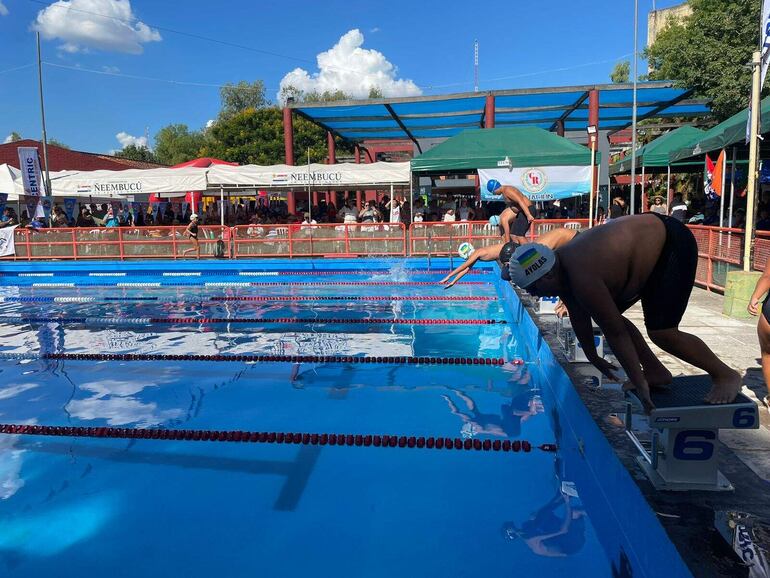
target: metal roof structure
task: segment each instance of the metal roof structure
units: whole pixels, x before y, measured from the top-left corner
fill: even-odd
[[[346,140],[355,142],[381,139],[408,138],[415,142],[419,139],[451,137],[468,128],[482,128],[486,126],[485,117],[487,96],[494,97],[494,127],[533,126],[554,132],[562,122],[565,131],[585,131],[589,121],[589,98],[591,91],[597,90],[599,105],[599,130],[616,131],[631,126],[632,118],[633,84],[604,84],[579,86],[504,90],[415,97],[341,101],[320,103],[286,103],[288,108]],[[706,115],[711,113],[706,101],[689,99],[693,91],[677,88],[669,81],[638,83],[637,98],[637,114],[639,120],[651,117],[689,117]]]

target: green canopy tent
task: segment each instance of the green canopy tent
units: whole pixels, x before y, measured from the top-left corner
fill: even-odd
[[[683,126],[659,137],[638,149],[635,156],[635,167],[641,174],[641,196],[644,200],[645,174],[659,174],[666,173],[667,204],[670,205],[672,200],[669,196],[672,164],[669,159],[670,152],[694,142],[703,136],[704,131],[691,126]],[[609,171],[611,175],[630,173],[631,167],[631,157],[628,156],[610,165]],[[701,161],[680,161],[672,166],[694,169],[699,168],[702,163]]]
[[[700,161],[681,161],[677,163],[670,163],[669,156],[671,152],[694,143],[704,135],[704,131],[691,126],[684,126],[658,137],[654,140],[638,149],[636,153],[636,168],[650,169],[646,173],[664,173],[669,166],[700,165]],[[630,155],[610,165],[610,175],[630,173],[631,163]]]
[[[411,163],[412,173],[467,171],[497,167],[499,162],[509,158],[512,167],[543,166],[589,166],[591,161],[590,149],[538,127],[512,127],[489,129],[472,129],[466,130],[413,159]]]
[[[748,108],[743,110],[705,132],[698,140],[685,144],[669,153],[669,160],[674,163],[695,157],[702,157],[706,153],[727,148],[734,145],[745,146],[746,130],[748,115]],[[760,134],[770,133],[770,96],[761,101],[761,119]]]
[[[736,165],[746,163],[748,147],[745,143],[746,137],[746,129],[749,111],[747,107],[719,124],[706,131],[699,139],[670,152],[669,159],[672,164],[698,161],[702,163],[708,153],[725,150],[732,146],[732,164],[731,175],[735,175]],[[770,96],[761,101],[760,112],[760,134],[770,133]],[[733,205],[735,189],[735,181],[731,179],[729,212],[728,217],[728,224],[732,224]],[[724,208],[725,194],[720,198],[720,224],[724,223]],[[770,152],[767,145],[760,143],[760,158],[766,158]],[[727,163],[727,155],[725,155],[725,166]],[[724,169],[723,175],[728,172]],[[738,160],[739,153],[742,158]]]

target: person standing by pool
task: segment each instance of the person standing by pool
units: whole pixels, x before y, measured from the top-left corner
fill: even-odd
[[[615,219],[624,216],[626,207],[624,199],[619,196],[615,196],[612,201],[609,212],[609,220]]]
[[[688,208],[687,204],[683,201],[681,193],[676,193],[670,208],[670,216],[675,219],[681,222],[685,222],[687,216]]]
[[[502,195],[507,204],[507,208],[501,213],[500,218],[501,225],[503,229],[503,241],[512,240],[522,244],[527,242],[526,235],[534,219],[530,209],[532,202],[517,188],[509,185],[503,186],[499,181],[492,179],[487,182],[487,189],[490,193]]]
[[[510,241],[473,250],[469,258],[440,281],[439,284],[444,284],[446,290],[455,285],[461,278],[467,274],[477,261],[487,262],[498,261],[504,273],[507,271],[507,264],[514,251],[519,247],[518,243]],[[572,240],[579,232],[573,229],[560,228],[549,231],[539,238],[538,242],[553,250],[557,249]]]
[[[573,329],[590,362],[610,379],[617,380],[614,366],[597,355],[591,319],[599,325],[609,345],[628,376],[629,383],[648,411],[654,408],[649,388],[667,386],[674,378],[652,351],[639,331],[622,313],[641,300],[647,331],[651,341],[668,353],[707,372],[713,381],[705,400],[708,404],[732,403],[741,388],[741,375],[726,365],[696,336],[680,331],[679,326],[690,297],[697,269],[698,249],[693,235],[685,225],[672,218],[654,213],[619,218],[582,234],[580,238],[555,251],[540,244],[531,244],[518,248],[508,264],[511,281],[535,296],[559,296],[569,309]]]
[[[185,237],[189,238],[193,245],[194,246],[182,252],[184,257],[189,253],[195,251],[197,254],[197,258],[200,259],[201,255],[201,251],[198,236],[198,215],[193,212],[190,216],[190,222],[185,230],[183,234]]]
[[[761,354],[761,360],[763,376],[768,393],[762,400],[765,406],[770,409],[770,293],[770,262],[769,260],[761,276],[758,280],[748,306],[749,313],[754,316],[759,316],[757,331]]]
[[[663,197],[657,194],[653,199],[653,203],[650,208],[650,211],[653,212],[664,215],[668,214],[667,206],[663,201]]]

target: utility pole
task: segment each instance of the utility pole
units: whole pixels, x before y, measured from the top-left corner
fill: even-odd
[[[747,169],[748,177],[746,219],[744,241],[743,268],[744,272],[751,272],[751,260],[754,241],[754,227],[757,173],[758,145],[760,116],[761,68],[761,52],[755,51],[752,58],[752,85],[751,98],[750,121],[749,164]]]
[[[634,27],[633,36],[634,40],[633,63],[633,94],[632,117],[632,136],[631,171],[630,215],[635,213],[635,188],[636,172],[635,168],[637,139],[637,80],[638,76],[637,71],[638,37],[638,0],[634,1]]]
[[[42,133],[43,156],[45,168],[45,188],[46,196],[50,196],[51,194],[47,145],[47,140],[45,116],[43,90],[42,67],[41,53],[40,36],[39,32],[36,33],[37,53],[38,78],[41,115]]]
[[[478,92],[479,88],[478,70],[479,60],[479,45],[478,40],[474,40],[474,92]]]

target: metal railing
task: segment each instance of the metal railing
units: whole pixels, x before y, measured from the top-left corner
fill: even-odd
[[[408,228],[400,223],[289,225],[242,225],[234,227],[202,226],[198,230],[202,256],[215,256],[218,243],[223,246],[223,258],[286,257],[401,256],[455,256],[464,241],[477,248],[502,242],[499,226],[484,222],[425,222],[411,224]],[[150,226],[150,227],[15,229],[16,255],[1,260],[177,259],[194,245],[184,235],[185,226]],[[696,284],[709,290],[724,292],[727,272],[741,269],[744,237],[743,229],[690,225],[698,246],[698,262]],[[534,222],[527,236],[534,241],[548,231],[561,227],[580,229],[587,227],[587,220],[539,220]],[[770,232],[756,232],[753,271],[763,271],[770,258]]]

